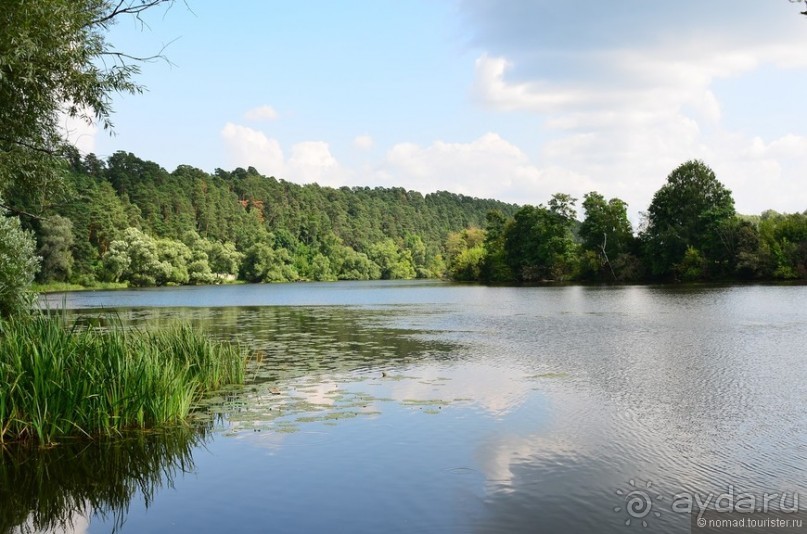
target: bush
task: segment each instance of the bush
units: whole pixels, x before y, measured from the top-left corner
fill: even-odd
[[[0,209],[0,317],[4,317],[29,312],[36,295],[29,289],[39,267],[39,259],[35,253],[35,241],[32,233],[22,230],[18,217],[9,217],[4,209]]]

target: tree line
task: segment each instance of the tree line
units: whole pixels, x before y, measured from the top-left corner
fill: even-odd
[[[581,222],[577,219],[576,200],[567,194],[554,194],[546,205],[520,207],[512,216],[496,211],[488,213],[485,227],[471,227],[449,234],[446,245],[447,272],[453,279],[492,282],[585,281],[606,282],[760,280],[807,280],[807,213],[782,214],[769,210],[756,217],[736,214],[732,195],[704,162],[693,160],[684,163],[671,172],[666,182],[655,194],[636,234],[627,216],[627,203],[617,198],[607,199],[597,191],[585,194],[582,204],[584,216]]]
[[[400,188],[322,187],[316,184],[300,185],[259,174],[254,168],[207,172],[183,164],[172,172],[122,151],[105,160],[71,151],[64,162],[63,188],[47,200],[23,190],[11,195],[14,205],[44,216],[20,219],[35,237],[35,252],[41,259],[37,276],[39,283],[70,282],[88,286],[101,282],[122,282],[132,286],[207,284],[236,280],[260,282],[435,278],[490,282],[585,281],[610,282],[807,279],[807,213],[781,214],[769,210],[758,217],[737,215],[732,195],[703,161],[688,161],[674,170],[654,196],[637,233],[632,228],[624,201],[594,192],[586,193],[581,204],[584,216],[578,219],[576,198],[558,192],[544,205],[520,206],[443,192],[424,195]]]
[[[24,227],[34,234],[41,263],[36,278],[40,283],[69,282],[90,286],[99,282],[124,282],[132,286],[155,286],[173,284],[208,284],[237,279],[258,282],[433,278],[445,275],[444,243],[449,232],[484,224],[486,213],[492,210],[513,215],[518,206],[443,192],[424,195],[401,188],[321,187],[316,184],[300,185],[262,175],[253,168],[208,173],[184,164],[171,172],[127,152],[118,152],[105,160],[71,151],[65,160],[62,187],[46,199],[23,188],[7,192],[10,202],[24,213],[40,213],[39,217],[20,216]]]

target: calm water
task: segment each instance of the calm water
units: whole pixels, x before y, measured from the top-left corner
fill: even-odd
[[[49,307],[67,306],[83,319],[114,307],[116,317],[137,328],[156,328],[176,320],[190,321],[218,337],[246,342],[254,356],[248,386],[208,397],[197,410],[198,429],[82,447],[64,446],[34,456],[7,451],[0,462],[0,528],[40,526],[70,532],[324,532],[690,532],[690,517],[672,506],[684,495],[704,500],[724,494],[787,495],[786,505],[807,486],[807,287],[488,287],[430,282],[258,285],[78,293],[48,296]]]

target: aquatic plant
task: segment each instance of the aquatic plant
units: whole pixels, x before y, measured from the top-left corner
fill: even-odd
[[[195,399],[205,392],[230,384],[244,382],[245,353],[238,346],[214,341],[185,324],[153,332],[125,329],[118,324],[102,331],[89,324],[68,326],[66,317],[42,314],[31,318],[12,318],[0,324],[0,442],[35,441],[42,446],[54,443],[57,438],[70,435],[93,437],[115,434],[130,428],[147,428],[182,422],[187,416]]]

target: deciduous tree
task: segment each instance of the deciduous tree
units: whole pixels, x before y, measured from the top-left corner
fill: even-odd
[[[661,277],[679,276],[680,266],[692,274],[691,261],[698,254],[704,259],[704,276],[716,275],[727,266],[722,264],[727,256],[727,245],[722,237],[722,228],[732,220],[735,215],[734,203],[731,192],[718,181],[713,171],[702,161],[692,160],[679,166],[667,177],[667,183],[656,192],[648,210],[648,224],[644,234],[646,258],[654,275]],[[688,259],[686,265],[681,264],[686,254]]]
[[[18,218],[8,216],[6,210],[0,208],[0,318],[24,312],[30,309],[34,296],[29,289],[38,268],[38,259],[35,255],[35,241],[32,234],[22,229]]]

